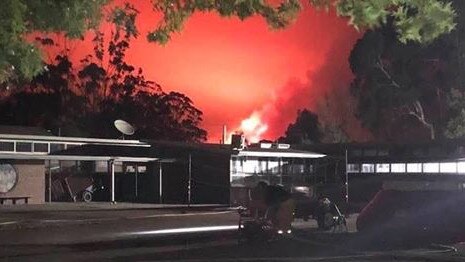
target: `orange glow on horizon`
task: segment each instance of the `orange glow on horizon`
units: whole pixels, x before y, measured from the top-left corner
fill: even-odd
[[[347,25],[347,21],[336,17],[334,13],[318,12],[306,4],[295,23],[285,30],[270,30],[263,18],[255,17],[242,21],[236,18],[222,18],[214,13],[196,13],[186,24],[181,33],[173,35],[172,40],[165,46],[146,42],[146,33],[157,25],[159,17],[152,9],[149,1],[134,1],[134,6],[141,11],[137,22],[140,36],[130,43],[127,59],[129,63],[143,68],[146,78],[160,84],[165,91],[176,91],[186,94],[204,114],[202,127],[208,131],[208,142],[219,142],[222,136],[222,126],[237,127],[234,131],[243,131],[250,143],[263,139],[275,140],[282,135],[289,123],[295,120],[297,110],[304,108],[315,109],[316,102],[321,99],[326,91],[341,88],[348,88],[351,77],[347,59],[352,46],[360,34]],[[85,41],[75,45],[73,59],[77,61],[92,51],[91,35]],[[101,27],[108,31],[108,24]]]

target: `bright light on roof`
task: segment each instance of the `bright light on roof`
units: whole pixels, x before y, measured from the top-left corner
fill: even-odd
[[[278,149],[289,149],[290,148],[290,144],[283,144],[279,143],[277,146]]]

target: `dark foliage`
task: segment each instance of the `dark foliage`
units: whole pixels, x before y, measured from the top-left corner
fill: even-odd
[[[299,110],[295,123],[290,124],[287,129],[285,133],[285,137],[279,138],[280,142],[283,142],[293,144],[308,144],[317,143],[321,141],[322,135],[320,129],[320,125],[318,120],[318,116],[312,112],[306,109],[302,110]]]
[[[193,103],[186,95],[176,92],[165,93],[157,83],[144,79],[143,70],[127,63],[125,57],[132,34],[122,34],[122,29],[117,27],[111,34],[109,43],[105,49],[104,34],[99,31],[94,39],[94,54],[87,56],[81,60],[78,68],[74,66],[67,55],[58,55],[54,63],[47,65],[47,70],[34,78],[30,84],[17,90],[1,99],[0,106],[0,120],[3,124],[18,125],[39,126],[67,136],[86,136],[110,138],[117,138],[121,136],[112,124],[117,119],[124,119],[135,126],[136,132],[133,138],[159,139],[200,142],[206,139],[207,132],[199,127],[202,120],[202,112],[194,107]],[[45,44],[54,44],[44,39]]]

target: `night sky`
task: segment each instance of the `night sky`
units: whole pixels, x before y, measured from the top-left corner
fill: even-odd
[[[236,18],[222,18],[212,13],[198,13],[189,20],[180,34],[174,35],[171,41],[165,46],[147,42],[145,37],[148,30],[155,28],[159,18],[151,9],[149,1],[137,1],[135,5],[141,12],[137,23],[141,34],[138,39],[132,42],[128,57],[129,62],[144,69],[146,77],[159,83],[165,91],[177,91],[187,94],[194,102],[195,106],[204,112],[203,128],[209,132],[208,141],[219,142],[221,135],[222,124],[226,124],[229,131],[238,130],[241,124],[247,137],[253,142],[259,138],[274,139],[282,135],[289,123],[295,120],[297,110],[303,108],[316,109],[316,103],[329,90],[336,92],[348,88],[351,76],[347,59],[353,45],[360,34],[347,25],[346,20],[338,18],[332,13],[319,12],[308,6],[301,12],[295,24],[282,31],[272,31],[261,17],[254,17],[242,22]],[[72,57],[81,58],[91,50],[90,38],[74,46]]]

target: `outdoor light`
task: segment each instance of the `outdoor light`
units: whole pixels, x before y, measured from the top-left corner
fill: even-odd
[[[244,225],[242,224],[241,223],[240,228],[244,228]]]
[[[291,234],[292,233],[291,229],[288,229],[287,232],[287,234]]]
[[[282,230],[278,230],[277,234],[278,233],[279,234],[283,234],[283,231]]]

